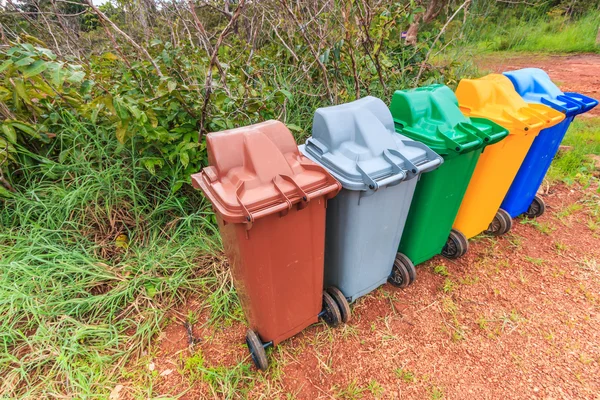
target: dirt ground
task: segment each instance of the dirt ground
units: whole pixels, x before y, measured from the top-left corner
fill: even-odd
[[[476,64],[484,70],[499,73],[509,70],[530,67],[543,68],[563,92],[577,92],[595,98],[600,98],[600,54],[564,55],[516,55],[512,53],[505,55],[501,53],[476,60]],[[584,115],[588,117],[600,116],[600,109],[597,107]]]
[[[600,227],[597,223],[600,198],[596,187],[585,188],[560,184],[545,188],[542,196],[547,205],[546,213],[535,221],[516,219],[510,233],[500,238],[481,237],[471,241],[469,253],[460,260],[452,261],[437,257],[419,266],[417,282],[403,291],[386,285],[352,305],[352,319],[344,327],[333,329],[320,322],[285,342],[269,354],[270,368],[265,374],[246,367],[250,361],[244,342],[245,327],[242,322],[213,326],[207,324],[208,312],[199,299],[189,299],[189,303],[174,312],[174,320],[159,336],[148,364],[154,372],[152,397],[181,395],[182,399],[224,398],[223,390],[232,398],[359,399],[530,399],[600,399]],[[563,89],[600,97],[600,55],[562,57],[511,58],[489,62],[494,69],[502,70],[530,65],[544,67]],[[187,333],[180,320],[191,311],[199,314],[193,333],[201,341],[190,351]],[[228,378],[215,381],[209,374],[193,374],[198,363]],[[136,379],[123,383],[121,398],[126,397]]]

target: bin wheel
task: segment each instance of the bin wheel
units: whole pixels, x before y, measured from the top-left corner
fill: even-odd
[[[392,285],[399,288],[403,288],[407,287],[410,283],[410,276],[407,268],[402,261],[402,260],[397,257],[396,256],[393,266],[391,274],[388,278],[388,282]]]
[[[505,230],[500,234],[502,235],[508,233],[512,228],[513,224],[513,220],[511,216],[508,212],[503,209],[499,209],[498,212],[505,220]]]
[[[340,311],[341,321],[347,323],[350,319],[351,313],[350,306],[346,298],[341,291],[336,287],[332,286],[328,288],[327,287],[326,291],[335,301]]]
[[[509,231],[512,226],[512,220],[506,211],[499,209],[488,227],[488,229],[483,233],[494,236],[499,236],[504,234]]]
[[[536,195],[533,200],[528,209],[523,215],[528,218],[533,218],[538,217],[544,214],[546,208],[545,203],[540,197]]]
[[[457,230],[452,229],[445,245],[442,250],[441,255],[449,259],[454,259],[458,258],[462,256],[467,252],[469,247],[467,238],[463,233]]]
[[[341,323],[342,319],[341,313],[339,308],[336,302],[330,294],[325,291],[323,293],[323,302],[322,300],[323,312],[322,319],[329,325],[333,327],[337,327]]]
[[[255,366],[260,370],[265,371],[268,367],[268,362],[266,352],[262,342],[256,333],[252,330],[248,330],[246,336],[246,343],[248,347],[250,353]]]
[[[412,261],[404,254],[399,252],[397,252],[395,258],[402,262],[403,264],[406,268],[408,272],[409,276],[409,285],[413,283],[416,280],[417,276],[416,270],[414,265]]]

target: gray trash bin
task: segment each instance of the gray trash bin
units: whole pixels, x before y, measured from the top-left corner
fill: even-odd
[[[396,254],[416,184],[421,173],[437,168],[444,160],[425,145],[395,133],[392,116],[387,106],[378,98],[366,97],[350,103],[318,109],[314,115],[312,135],[300,149],[306,156],[327,169],[344,186],[338,196],[328,201],[326,227],[325,270],[325,286],[337,286],[349,301],[353,301],[377,288],[388,280],[396,286],[404,287],[415,279],[415,270],[408,258]]]

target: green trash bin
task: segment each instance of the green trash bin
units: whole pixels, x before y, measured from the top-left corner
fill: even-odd
[[[457,258],[465,254],[468,249],[468,239],[460,232],[451,228],[480,155],[486,146],[496,143],[508,135],[508,131],[490,120],[479,118],[469,118],[464,116],[459,109],[457,99],[451,89],[444,85],[432,85],[410,90],[395,91],[390,108],[393,116],[396,132],[417,141],[422,142],[444,158],[444,163],[437,169],[423,175],[417,185],[399,247],[398,257],[406,256],[416,265],[428,260],[436,255],[441,254],[448,258]]]

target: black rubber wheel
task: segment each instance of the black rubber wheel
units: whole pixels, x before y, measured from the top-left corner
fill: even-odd
[[[540,197],[536,195],[533,200],[528,209],[523,215],[528,218],[535,218],[540,216],[544,214],[546,208],[545,203]]]
[[[391,274],[388,278],[388,282],[392,285],[399,288],[403,288],[407,287],[410,283],[410,276],[407,268],[401,260],[396,257],[393,266]]]
[[[511,216],[508,212],[503,209],[498,209],[498,213],[505,221],[505,227],[504,231],[499,235],[502,235],[507,233],[512,229],[513,223],[513,221]]]
[[[325,291],[323,293],[323,299],[322,304],[324,313],[321,318],[329,325],[333,327],[337,327],[342,321],[341,313],[339,308],[336,302],[330,294]]]
[[[413,283],[416,279],[417,278],[417,274],[416,269],[412,261],[405,255],[403,253],[397,252],[395,258],[401,262],[402,262],[406,269],[407,269],[409,276],[409,285]]]
[[[337,287],[332,286],[326,289],[327,293],[333,298],[336,303],[338,307],[340,312],[341,320],[343,323],[347,323],[350,319],[351,313],[350,306],[346,298],[343,294]]]
[[[255,332],[251,330],[248,330],[246,336],[246,343],[248,347],[250,353],[255,366],[260,370],[265,371],[268,367],[268,362],[266,352],[261,340]]]
[[[458,230],[452,229],[448,238],[446,244],[442,250],[441,255],[449,259],[456,259],[464,255],[468,250],[468,241],[464,234]]]
[[[504,215],[501,214],[499,210],[494,217],[493,221],[489,225],[487,230],[483,233],[494,236],[499,236],[505,233],[507,228],[507,220]]]

